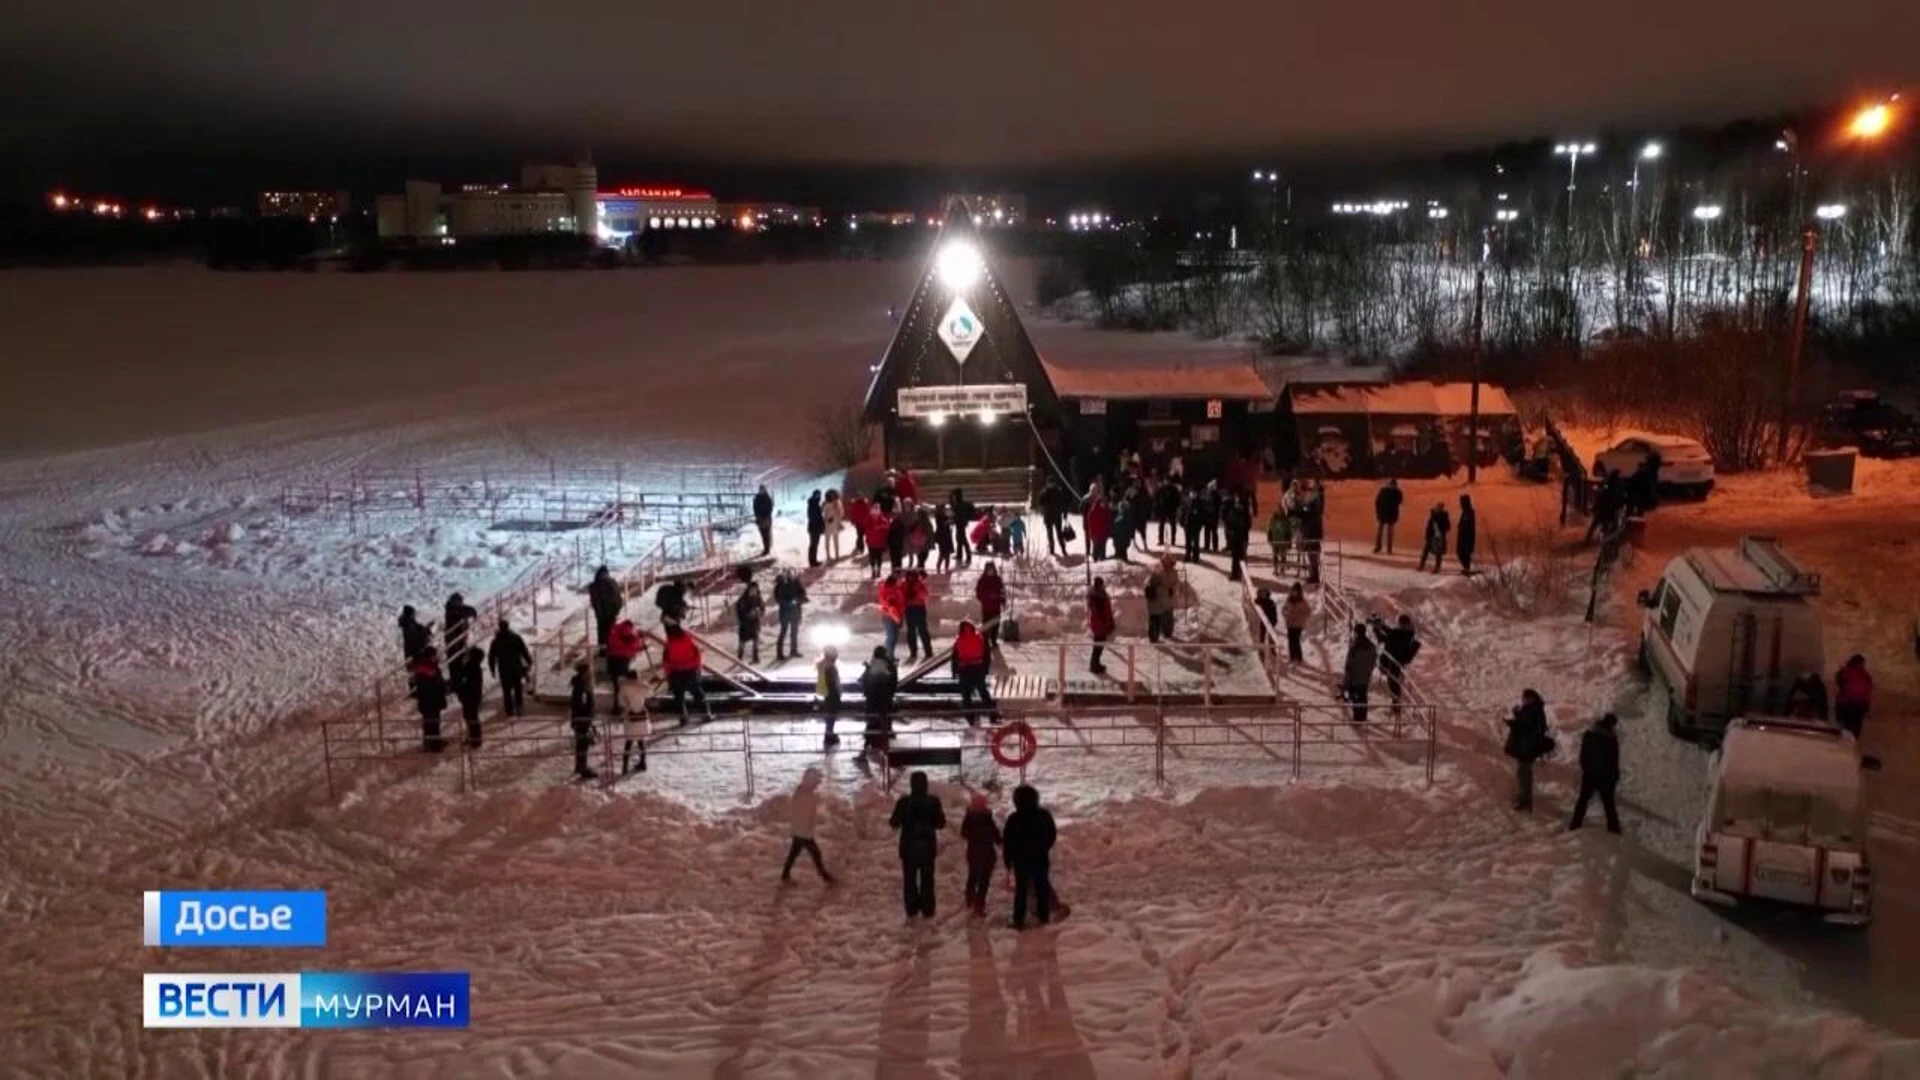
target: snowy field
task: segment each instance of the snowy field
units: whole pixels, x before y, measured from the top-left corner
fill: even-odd
[[[960,912],[957,850],[941,855],[939,921],[903,927],[885,792],[844,754],[783,757],[747,788],[737,755],[660,753],[654,770],[609,789],[564,784],[564,759],[501,767],[464,795],[452,761],[356,771],[338,800],[326,798],[315,725],[391,661],[398,604],[433,612],[452,589],[479,600],[560,539],[436,521],[303,529],[271,505],[289,478],[360,468],[535,469],[554,463],[806,465],[809,409],[859,390],[917,267],[875,263],[561,275],[220,276],[185,270],[10,274],[0,280],[0,346],[15,364],[16,419],[1,436],[0,755],[0,1075],[32,1077],[787,1077],[1920,1077],[1911,922],[1920,894],[1910,833],[1920,741],[1898,722],[1917,702],[1896,625],[1912,614],[1916,476],[1876,466],[1853,501],[1815,501],[1772,477],[1734,484],[1704,507],[1665,508],[1622,590],[1655,575],[1668,547],[1769,527],[1829,575],[1830,649],[1870,651],[1884,688],[1867,740],[1890,764],[1874,781],[1881,919],[1867,936],[1723,916],[1686,899],[1682,868],[1701,761],[1648,724],[1627,667],[1629,609],[1615,602],[1597,629],[1556,603],[1516,617],[1459,575],[1418,575],[1406,559],[1350,559],[1344,584],[1368,610],[1412,613],[1428,639],[1416,672],[1446,713],[1439,778],[1397,757],[1312,769],[1301,783],[1254,755],[1179,762],[1160,784],[1126,756],[1049,750],[1032,774],[1061,815],[1058,885],[1076,911],[1059,929],[1018,935]],[[139,972],[299,968],[472,971],[473,1029],[459,1034],[143,1031],[138,1018]],[[1533,818],[1510,814],[1497,719],[1524,684],[1545,693],[1564,744],[1603,706],[1626,718],[1625,839],[1563,832],[1571,774],[1551,765]],[[140,949],[142,889],[325,887],[333,917],[324,954]],[[809,764],[829,774],[821,840],[841,885],[778,885],[788,778]],[[1522,541],[1547,511],[1541,490],[1496,482],[1477,492],[1488,529]],[[933,770],[951,814],[977,788],[1005,813],[1008,778],[972,762],[959,783]],[[1094,357],[1112,344],[1044,322],[1033,333],[1049,355]],[[1333,535],[1366,536],[1363,485],[1334,490]],[[1197,592],[1224,578],[1218,560],[1194,571]],[[1064,602],[1044,616],[1063,635],[1076,621]]]

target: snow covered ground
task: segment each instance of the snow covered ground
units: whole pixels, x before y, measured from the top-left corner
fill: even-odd
[[[500,769],[463,795],[451,761],[357,772],[338,801],[325,798],[314,723],[391,658],[394,609],[497,588],[537,539],[433,522],[344,540],[279,523],[266,505],[288,476],[365,465],[447,468],[565,460],[805,462],[808,406],[857,389],[888,331],[882,312],[912,287],[913,265],[842,264],[622,274],[273,278],[158,271],[7,275],[3,349],[25,359],[1,472],[0,749],[0,1073],[25,1076],[777,1076],[1866,1077],[1920,1075],[1914,1004],[1910,938],[1893,931],[1915,901],[1914,872],[1882,854],[1882,921],[1866,939],[1725,918],[1686,899],[1670,837],[1688,828],[1696,758],[1628,718],[1626,839],[1563,833],[1569,775],[1553,767],[1532,820],[1505,810],[1506,765],[1493,751],[1499,712],[1523,684],[1541,688],[1567,736],[1600,706],[1635,702],[1619,605],[1598,630],[1549,605],[1523,619],[1501,613],[1471,581],[1414,574],[1406,560],[1350,559],[1344,583],[1371,610],[1410,611],[1426,630],[1422,687],[1450,709],[1438,782],[1397,761],[1315,769],[1299,784],[1254,756],[1182,762],[1158,785],[1123,757],[1050,751],[1033,775],[1061,814],[1060,888],[1076,911],[1058,930],[1016,935],[959,913],[957,851],[943,853],[937,923],[902,927],[885,793],[842,756],[783,755],[747,795],[737,756],[684,754],[610,790],[564,784],[559,759]],[[475,976],[473,1029],[420,1037],[359,1033],[142,1031],[136,1002],[142,970],[467,969]],[[1839,505],[1731,489],[1726,504],[1661,511],[1657,545],[1768,522],[1828,570],[1837,633],[1884,653],[1889,712],[1915,700],[1882,625],[1913,507],[1906,494]],[[331,939],[324,954],[141,950],[139,892],[164,887],[328,889]],[[830,774],[821,839],[841,885],[778,885],[787,777],[810,763]],[[1885,721],[1876,802],[1902,819],[1920,739]],[[1484,484],[1488,531],[1533,512],[1536,491]],[[1363,537],[1363,488],[1335,490],[1333,535]],[[1006,810],[1007,779],[970,764],[965,780]],[[122,306],[151,336],[83,314]],[[963,790],[935,769],[936,789],[957,816]],[[1869,475],[1898,493],[1920,490],[1905,474]],[[1043,350],[1077,331],[1038,324]]]

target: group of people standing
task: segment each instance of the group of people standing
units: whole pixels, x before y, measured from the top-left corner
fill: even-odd
[[[1133,548],[1151,552],[1155,544],[1167,549],[1182,548],[1187,562],[1199,563],[1202,552],[1227,552],[1232,580],[1241,580],[1254,520],[1255,500],[1249,491],[1223,490],[1216,480],[1196,488],[1185,486],[1184,477],[1139,472],[1137,461],[1118,476],[1110,490],[1097,477],[1080,500],[1056,479],[1048,481],[1038,497],[1050,555],[1070,555],[1070,544],[1078,537],[1069,516],[1078,511],[1085,531],[1085,552],[1093,561],[1128,561]]]
[[[500,685],[504,715],[524,716],[526,683],[532,671],[532,655],[525,641],[502,616],[489,644],[483,649],[478,640],[478,613],[457,591],[448,598],[443,612],[442,637],[447,663],[443,674],[440,649],[433,645],[433,622],[421,622],[414,607],[404,605],[398,620],[409,691],[422,721],[422,750],[435,754],[447,748],[440,721],[451,700],[459,702],[465,729],[467,747],[479,748],[483,738],[481,712],[485,674],[490,671]]]
[[[1034,787],[1022,783],[1013,792],[1014,808],[1003,824],[996,822],[985,794],[972,795],[959,830],[964,843],[967,869],[963,897],[972,918],[985,918],[991,882],[997,866],[1003,865],[1014,878],[1010,927],[1019,930],[1027,927],[1029,911],[1040,926],[1065,917],[1071,909],[1059,901],[1051,882],[1051,859],[1057,836],[1056,823]],[[909,776],[909,789],[893,806],[888,825],[898,834],[898,856],[901,868],[903,905],[907,920],[933,919],[938,911],[936,874],[940,834],[947,828],[948,818],[941,800],[931,792],[927,774],[917,770]],[[790,840],[782,871],[782,881],[790,884],[793,867],[802,853],[809,855],[819,877],[831,886],[837,880],[826,868],[818,837],[820,771],[808,769],[789,800]]]

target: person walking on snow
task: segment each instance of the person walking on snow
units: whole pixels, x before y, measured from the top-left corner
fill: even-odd
[[[1107,672],[1101,660],[1105,644],[1114,634],[1116,626],[1112,603],[1102,577],[1095,577],[1087,594],[1088,625],[1090,636],[1094,642],[1089,669],[1092,674],[1103,675]]]
[[[1829,698],[1823,678],[1816,672],[1807,672],[1795,681],[1788,691],[1786,714],[1792,717],[1829,720]]]
[[[500,685],[504,715],[511,717],[523,716],[525,712],[524,682],[533,665],[532,655],[524,639],[511,628],[507,619],[503,617],[487,652],[488,667]]]
[[[587,756],[593,741],[594,694],[590,674],[590,662],[583,658],[576,662],[570,686],[569,715],[573,738],[574,760],[574,776],[578,779],[591,779],[598,775],[587,763]]]
[[[1204,520],[1204,509],[1197,493],[1189,492],[1183,496],[1179,513],[1184,534],[1185,562],[1200,563],[1201,536]]]
[[[1039,499],[1049,554],[1063,556],[1067,553],[1067,545],[1061,534],[1070,501],[1070,497],[1057,479],[1050,479],[1044,487]]]
[[[791,872],[799,856],[804,852],[808,854],[821,880],[828,885],[835,884],[835,877],[825,869],[822,853],[816,838],[819,803],[819,786],[823,776],[818,769],[807,768],[790,798],[788,810],[790,826],[790,843],[781,874],[783,884],[792,882]]]
[[[904,609],[904,627],[909,649],[909,660],[917,660],[922,653],[930,660],[933,654],[928,615],[929,590],[924,571],[912,570],[907,573],[902,582]]]
[[[752,663],[759,663],[758,638],[764,611],[764,601],[757,582],[748,579],[741,595],[734,603],[739,643],[738,651],[742,659],[747,659],[750,649]]]
[[[938,846],[938,833],[946,827],[944,811],[938,799],[929,793],[927,775],[920,770],[910,775],[910,791],[897,801],[890,818],[890,827],[899,832],[899,855],[902,867],[904,908],[909,920],[919,915],[932,920],[936,911],[935,868]]]
[[[897,647],[905,618],[905,587],[899,572],[893,571],[876,588],[876,600],[883,623],[884,650],[890,661],[897,657]]]
[[[1303,635],[1312,614],[1311,606],[1304,596],[1303,586],[1296,581],[1290,588],[1287,600],[1282,606],[1281,613],[1286,627],[1289,661],[1296,664],[1304,662],[1302,643]]]
[[[689,697],[700,707],[708,720],[713,718],[704,696],[701,680],[703,661],[697,642],[682,628],[676,625],[667,627],[662,664],[682,727],[689,722],[687,703]]]
[[[1171,641],[1173,636],[1175,601],[1179,580],[1172,553],[1161,555],[1157,568],[1148,577],[1144,589],[1148,620],[1148,634],[1150,643],[1157,643],[1163,639]]]
[[[997,722],[998,716],[996,707],[988,685],[990,670],[990,653],[985,639],[970,620],[963,619],[958,628],[952,651],[953,672],[959,686],[963,707],[967,709],[966,719],[969,726],[977,726],[977,715],[971,710],[976,696],[990,710],[989,719]]]
[[[865,540],[873,509],[869,500],[863,496],[856,494],[846,500],[845,513],[846,522],[851,527],[853,538],[852,555],[857,557],[866,552]]]
[[[1135,515],[1133,499],[1123,496],[1113,506],[1110,529],[1115,559],[1123,563],[1128,561],[1128,550],[1132,543],[1135,531]]]
[[[629,670],[616,682],[615,703],[622,718],[624,742],[620,775],[624,776],[633,771],[645,772],[647,768],[646,737],[649,733],[650,721],[648,705],[648,688],[638,672]],[[633,766],[637,750],[637,771]]]
[[[1022,558],[1026,555],[1027,527],[1025,515],[1016,508],[1010,513],[1006,527],[1006,535],[1010,554],[1017,558]]]
[[[1386,680],[1393,708],[1397,711],[1402,703],[1406,665],[1410,664],[1419,651],[1421,643],[1417,639],[1411,615],[1402,614],[1391,629],[1377,616],[1369,623],[1381,648],[1380,668]]]
[[[897,572],[901,569],[905,560],[909,525],[908,520],[911,510],[903,504],[899,510],[890,516],[886,538],[887,556],[889,569]]]
[[[632,670],[637,659],[646,649],[645,640],[630,619],[622,619],[613,627],[606,644],[606,665],[609,681],[616,686],[626,673]]]
[[[990,649],[997,647],[999,642],[999,621],[1002,615],[1006,600],[1005,586],[994,562],[988,560],[975,586],[975,595],[981,610],[981,628]]]
[[[1107,545],[1113,526],[1113,512],[1104,499],[1096,496],[1087,509],[1084,521],[1091,559],[1095,561],[1105,560],[1107,556]]]
[[[1276,506],[1272,509],[1266,528],[1266,533],[1270,546],[1271,568],[1276,575],[1280,573],[1282,560],[1290,550],[1292,540],[1291,519],[1286,516],[1283,506]]]
[[[869,510],[866,516],[866,525],[863,533],[868,555],[870,577],[877,578],[880,573],[882,564],[887,556],[887,548],[892,522],[889,515],[876,507]]]
[[[1159,485],[1153,496],[1157,543],[1164,548],[1171,548],[1176,541],[1181,494],[1179,482],[1169,477]]]
[[[1023,930],[1030,899],[1039,924],[1044,926],[1051,922],[1053,895],[1050,879],[1051,851],[1055,845],[1057,832],[1053,816],[1040,805],[1039,793],[1031,785],[1021,784],[1013,792],[1014,810],[1008,817],[1002,834],[1004,861],[1014,877],[1014,895],[1012,916],[1008,925],[1017,930]]]
[[[1864,723],[1871,705],[1873,692],[1873,679],[1867,668],[1864,655],[1854,653],[1834,675],[1834,717],[1837,723],[1859,740],[1862,736]]]
[[[773,589],[773,597],[777,612],[778,624],[776,643],[776,662],[798,657],[798,638],[804,606],[808,601],[807,592],[796,570],[786,567],[777,575]]]
[[[939,504],[934,507],[932,523],[934,544],[937,551],[936,572],[945,573],[950,571],[954,562],[954,549],[953,530],[950,511],[946,504]]]
[[[1219,533],[1222,506],[1218,480],[1209,480],[1201,493],[1200,502],[1202,513],[1202,549],[1208,552],[1214,552],[1220,550]]]
[[[869,752],[886,750],[890,744],[892,707],[898,683],[897,672],[893,661],[884,647],[877,647],[862,673],[859,682],[865,703],[866,713],[864,749]]]
[[[1451,530],[1451,521],[1444,504],[1436,503],[1430,512],[1423,534],[1423,546],[1417,569],[1423,571],[1427,569],[1428,559],[1433,560],[1433,573],[1440,573],[1447,549],[1448,536]]]
[[[908,468],[903,467],[896,472],[894,482],[895,492],[901,500],[917,503],[921,500],[917,479]]]
[[[1395,478],[1389,478],[1384,486],[1377,492],[1374,504],[1376,523],[1375,554],[1382,554],[1384,544],[1384,554],[1393,555],[1393,532],[1398,520],[1404,497]]]
[[[410,695],[414,697],[422,723],[422,747],[425,752],[438,753],[445,749],[445,741],[441,734],[441,716],[447,705],[447,686],[440,670],[437,651],[430,644],[414,660],[409,670]]]
[[[1464,576],[1473,574],[1472,561],[1477,541],[1477,517],[1470,496],[1464,494],[1459,497],[1459,514],[1455,531],[1457,556]]]
[[[1247,556],[1252,525],[1252,510],[1244,496],[1236,492],[1228,495],[1222,510],[1222,521],[1226,545],[1230,558],[1229,580],[1236,581],[1244,580],[1243,565]]]
[[[808,537],[808,567],[820,566],[819,551],[821,541],[826,531],[825,515],[822,492],[816,489],[811,492],[806,505],[806,517]]]
[[[443,640],[448,659],[456,658],[468,645],[473,623],[478,619],[478,611],[466,602],[462,594],[456,591],[450,595],[444,607]]]
[[[1582,828],[1590,798],[1597,795],[1603,808],[1608,833],[1622,833],[1616,807],[1615,794],[1620,775],[1617,717],[1608,712],[1582,735],[1579,754],[1580,788],[1568,828],[1572,832]]]
[[[471,749],[480,748],[482,741],[480,712],[484,690],[483,654],[477,646],[465,649],[453,658],[449,666],[449,683],[455,698],[460,703],[466,734],[466,746]]]
[[[1278,608],[1268,588],[1261,587],[1256,591],[1255,605],[1261,614],[1263,620],[1259,628],[1259,644],[1265,645],[1271,640],[1269,628],[1277,630],[1280,620]]]
[[[1516,793],[1513,805],[1515,810],[1529,813],[1532,809],[1534,763],[1549,752],[1552,746],[1543,699],[1534,689],[1525,689],[1521,703],[1513,707],[1511,718],[1507,721],[1508,733],[1503,746],[1504,753],[1516,761]]]
[[[1378,663],[1378,652],[1368,635],[1365,626],[1356,625],[1344,665],[1341,688],[1343,698],[1351,705],[1353,723],[1365,724],[1368,713],[1368,698],[1371,679]]]
[[[402,635],[403,661],[409,665],[431,647],[432,633],[432,623],[423,624],[418,622],[415,608],[410,605],[405,605],[398,619],[398,626]]]
[[[826,557],[828,562],[837,562],[841,557],[840,534],[845,518],[845,507],[837,490],[829,489],[825,494],[822,505],[822,523]]]
[[[962,488],[953,488],[948,502],[958,565],[962,567],[970,566],[972,553],[966,537],[966,531],[977,517],[974,505],[967,500]]]
[[[597,569],[588,589],[589,604],[595,619],[597,644],[602,653],[606,650],[612,628],[623,608],[625,599],[620,585],[613,577],[608,567],[602,564]]]
[[[816,694],[824,714],[825,728],[824,746],[831,747],[838,745],[840,740],[834,730],[842,702],[842,682],[838,664],[838,654],[835,646],[829,645],[824,648],[821,658],[816,663]]]
[[[753,516],[762,542],[762,555],[769,554],[771,546],[771,533],[774,510],[773,499],[766,485],[761,484],[752,501]]]
[[[966,845],[967,874],[964,893],[967,905],[973,917],[984,918],[989,887],[998,857],[1001,834],[984,794],[973,794],[969,808],[962,820],[960,831]]]

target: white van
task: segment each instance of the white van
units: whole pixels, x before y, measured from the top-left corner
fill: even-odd
[[[1693,548],[1669,563],[1654,591],[1638,594],[1644,613],[1639,657],[1642,669],[1651,677],[1654,700],[1666,700],[1669,730],[1677,736],[1714,738],[1733,716],[1787,712],[1787,693],[1798,676],[1826,671],[1822,625],[1813,600],[1820,592],[1820,577],[1797,566],[1773,537],[1746,537],[1732,549]]]
[[[1696,858],[1690,891],[1696,899],[1729,907],[1749,898],[1767,900],[1816,910],[1829,922],[1864,926],[1871,916],[1871,875],[1865,849],[1866,820],[1862,789],[1862,760],[1853,737],[1837,726],[1818,720],[1753,717],[1732,721],[1709,765],[1710,792],[1696,835]]]

